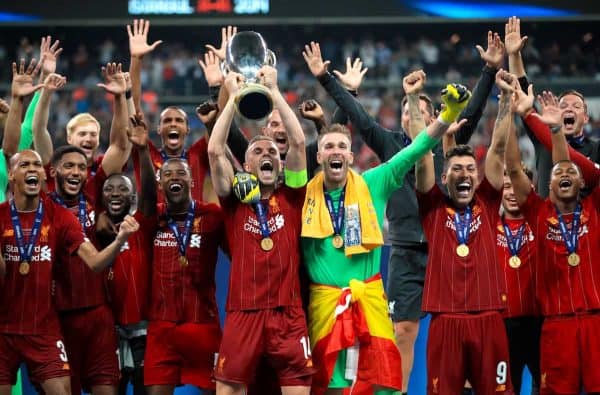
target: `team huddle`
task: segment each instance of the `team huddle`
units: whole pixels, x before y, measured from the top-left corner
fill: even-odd
[[[41,39],[40,60],[14,62],[10,104],[0,103],[4,124],[0,169],[0,373],[0,395],[9,395],[21,363],[26,363],[32,385],[49,395],[81,394],[122,395],[131,381],[135,395],[169,395],[180,384],[191,384],[215,394],[406,394],[420,317],[431,314],[427,348],[427,393],[455,395],[471,391],[478,395],[520,393],[523,368],[530,369],[535,394],[600,394],[600,264],[593,259],[600,245],[600,178],[598,146],[582,133],[588,118],[584,96],[575,91],[535,95],[520,54],[527,38],[522,36],[518,17],[507,21],[504,39],[489,31],[486,48],[477,46],[484,67],[473,90],[452,82],[441,91],[439,112],[425,92],[426,72],[417,69],[403,78],[402,131],[390,131],[375,122],[355,97],[366,71],[359,59],[347,61],[347,71],[330,73],[317,42],[307,43],[302,54],[310,71],[338,106],[330,125],[315,100],[302,102],[299,115],[316,123],[317,141],[307,143],[301,121],[285,99],[274,66],[262,66],[256,76],[274,106],[259,134],[248,140],[237,124],[237,98],[245,78],[220,66],[236,28],[223,28],[221,48],[210,46],[200,63],[212,97],[196,110],[208,133],[184,149],[190,129],[186,111],[169,106],[159,114],[160,148],[151,142],[141,103],[143,59],[162,42],[148,43],[149,21],[136,20],[129,27],[130,71],[113,62],[102,68],[103,82],[98,84],[112,101],[113,114],[108,147],[99,156],[100,123],[89,113],[76,114],[68,123],[66,143],[55,149],[48,127],[53,94],[67,83],[56,70],[61,44],[48,36]],[[497,118],[482,168],[468,145],[494,87],[499,92]],[[225,321],[221,328],[216,300],[215,270],[220,249],[231,261]],[[352,134],[359,134],[383,163],[360,174],[353,170]],[[522,164],[517,129],[523,127],[536,146],[537,187],[532,172]],[[391,246],[387,289],[380,274],[383,225],[387,216]],[[131,158],[134,180],[125,175]],[[23,102],[33,94],[26,111]]]

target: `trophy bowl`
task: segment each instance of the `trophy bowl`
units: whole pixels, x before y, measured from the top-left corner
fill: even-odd
[[[258,120],[266,118],[272,111],[273,107],[272,99],[268,88],[258,82],[257,73],[260,68],[266,65],[275,67],[276,63],[276,59],[274,53],[268,49],[266,43],[263,38],[259,33],[251,31],[243,31],[235,34],[229,42],[226,49],[225,72],[231,71],[236,72],[244,76],[245,80],[235,99],[236,110],[242,117],[252,120]]]

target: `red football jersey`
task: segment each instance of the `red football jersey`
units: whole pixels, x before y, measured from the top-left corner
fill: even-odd
[[[97,177],[100,171],[102,161],[105,155],[98,155],[94,160],[92,166],[87,167],[87,178],[86,183],[84,187],[84,192],[90,196],[96,196],[98,188],[102,189],[102,185],[106,177],[98,181]],[[54,178],[50,174],[50,164],[48,164],[44,167],[46,174],[46,181],[47,191],[51,192],[55,191],[55,182]]]
[[[600,246],[600,224],[598,211],[600,207],[600,188],[595,188],[591,195],[581,200],[582,209],[578,234],[579,236],[577,252],[581,259],[579,265],[573,267],[569,265],[567,259],[568,253],[560,229],[555,207],[549,199],[543,199],[532,190],[527,200],[521,209],[532,229],[537,241],[538,263],[536,273],[536,292],[542,313],[547,316],[573,313],[600,309]],[[570,232],[573,214],[563,214],[564,220]]]
[[[455,313],[460,312],[476,312],[490,310],[500,310],[505,308],[506,286],[501,268],[497,261],[495,246],[495,227],[499,219],[499,209],[502,196],[501,191],[494,189],[485,178],[478,187],[471,203],[472,215],[468,240],[469,254],[464,257],[458,256],[456,249],[458,244],[454,220],[455,210],[450,201],[436,184],[427,194],[417,193],[419,208],[423,229],[430,246],[423,295],[423,311]]]
[[[233,194],[220,200],[225,216],[225,223],[231,259],[231,264],[227,305],[227,311],[264,309],[282,306],[301,306],[299,279],[300,249],[301,216],[305,193],[305,188],[293,189],[286,186],[280,186],[270,199],[262,201],[267,210],[267,222],[274,245],[270,251],[264,251],[260,245],[262,238],[259,221],[251,205],[241,203]]]
[[[79,257],[68,254],[57,255],[57,261],[61,264],[56,266],[54,271],[55,279],[55,292],[56,306],[59,311],[73,310],[101,305],[106,302],[106,294],[103,273],[97,273],[91,270]],[[89,240],[95,243],[95,207],[97,192],[93,195],[86,195],[86,220],[84,226],[84,230]],[[78,221],[79,207],[79,200],[67,202],[67,208]],[[101,166],[95,177],[98,186],[102,186],[107,177]]]
[[[496,247],[499,264],[503,271],[505,280],[507,285],[507,308],[504,313],[504,317],[513,317],[539,315],[539,311],[536,300],[534,279],[535,277],[536,257],[535,238],[533,233],[527,222],[523,219],[506,219],[505,217],[504,221],[511,231],[512,235],[512,240],[516,238],[522,225],[524,225],[523,231],[520,242],[521,247],[518,254],[520,261],[520,267],[511,267],[509,260],[512,255],[509,249],[502,221],[499,221],[496,228]]]
[[[209,170],[209,166],[207,150],[208,143],[206,137],[202,137],[192,145],[189,149],[185,151],[185,159],[190,167],[192,178],[191,189],[192,195],[192,199],[199,201],[204,201],[203,195],[206,176]],[[157,148],[149,141],[150,153],[154,168],[156,172],[156,177],[157,183],[159,178],[159,171],[164,161],[161,155],[161,150]],[[132,157],[136,182],[139,194],[140,192],[141,179],[139,157],[137,150],[132,150]],[[157,200],[160,204],[165,202],[164,195],[157,185]]]
[[[0,332],[4,333],[26,335],[60,335],[59,323],[52,296],[52,279],[53,267],[60,265],[56,257],[74,254],[84,241],[84,236],[81,226],[75,217],[66,209],[56,204],[50,198],[43,198],[43,218],[39,237],[35,246],[28,275],[19,274],[19,265],[22,260],[14,236],[14,231],[10,213],[9,202],[0,204],[0,227],[1,231],[0,246],[6,265],[6,276],[0,283]],[[36,214],[35,212],[20,212],[19,217],[24,235],[24,243],[28,242]]]
[[[163,321],[201,323],[218,322],[218,313],[215,294],[215,272],[218,250],[224,239],[223,217],[221,209],[216,205],[195,201],[195,215],[186,251],[187,265],[183,267],[179,261],[178,243],[173,231],[169,228],[165,204],[158,205],[159,214],[158,224],[153,227],[153,256],[150,319]],[[174,218],[182,232],[186,214]]]
[[[140,229],[129,237],[126,243],[122,246],[109,271],[107,271],[107,284],[109,300],[116,322],[123,326],[138,323],[143,320],[147,320],[150,298],[151,267],[153,234],[151,230],[155,225],[155,221],[150,221],[138,211],[133,215],[140,225]]]

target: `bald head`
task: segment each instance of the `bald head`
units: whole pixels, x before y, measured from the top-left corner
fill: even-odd
[[[42,161],[41,156],[35,151],[30,149],[26,149],[15,154],[10,158],[9,162],[9,166],[12,171],[18,164],[21,159],[25,159],[26,158],[33,161],[37,160]]]

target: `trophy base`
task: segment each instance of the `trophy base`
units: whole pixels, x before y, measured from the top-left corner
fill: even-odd
[[[273,106],[271,96],[267,88],[260,84],[250,83],[243,87],[239,92],[235,100],[237,107],[237,109],[241,116],[250,120],[260,120],[265,118],[272,112]]]

